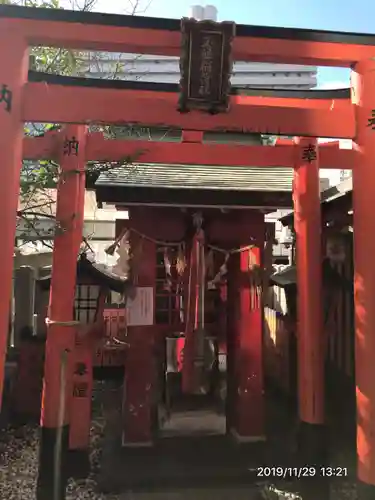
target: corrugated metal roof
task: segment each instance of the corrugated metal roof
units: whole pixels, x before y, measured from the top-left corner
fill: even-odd
[[[281,167],[234,167],[183,165],[139,164],[126,167],[120,167],[101,174],[96,183],[97,186],[151,187],[158,188],[185,189],[192,189],[259,191],[292,192],[293,169]]]
[[[283,268],[270,276],[270,282],[281,287],[284,287],[289,285],[296,284],[297,276],[297,270],[295,265],[288,265]]]
[[[324,211],[325,208],[330,206],[330,204],[341,198],[345,196],[348,197],[352,193],[353,187],[353,178],[349,177],[342,181],[338,184],[327,189],[321,192],[320,196],[321,200],[322,210]],[[290,213],[283,216],[279,219],[283,226],[291,226],[294,222],[294,213],[292,210]]]

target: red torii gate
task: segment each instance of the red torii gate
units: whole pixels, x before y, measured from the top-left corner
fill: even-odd
[[[146,83],[134,85],[134,82],[118,81],[111,86],[107,80],[100,80],[96,87],[86,85],[79,79],[66,77],[63,85],[54,75],[43,75],[42,79],[32,72],[33,81],[25,82],[22,117],[25,122],[68,123],[112,123],[121,125],[127,116],[127,123],[136,124],[145,124],[156,127],[167,126],[178,129],[189,130],[281,134],[293,136],[300,135],[312,137],[352,138],[355,133],[355,122],[354,111],[349,98],[340,99],[324,98],[324,92],[320,98],[295,98],[232,95],[230,113],[222,114],[214,116],[195,112],[184,114],[178,113],[178,85],[170,85],[171,92],[163,92],[163,85]],[[112,109],[107,103],[117,102],[117,109]],[[117,99],[121,90],[121,100]]]
[[[127,158],[135,163],[177,164],[231,166],[238,166],[255,165],[259,167],[294,167],[295,149],[291,140],[286,140],[273,146],[228,144],[203,143],[203,134],[198,132],[183,132],[181,142],[134,140],[107,140],[101,132],[89,132],[86,139],[85,154],[85,161],[108,162],[120,162]],[[340,148],[337,141],[319,144],[319,168],[326,169],[352,170],[355,164],[356,151]],[[23,158],[30,160],[52,159],[57,154],[60,132],[50,131],[39,137],[25,137],[23,141]]]
[[[351,99],[304,99],[280,97],[232,96],[230,113],[214,116],[193,112],[182,116],[176,109],[178,97],[174,92],[147,89],[133,90],[101,81],[86,86],[74,79],[66,79],[61,85],[43,76],[42,82],[28,81],[28,45],[41,45],[107,51],[169,55],[179,56],[181,39],[179,21],[125,16],[116,16],[2,6],[0,10],[0,155],[3,175],[0,191],[0,206],[2,213],[2,245],[0,249],[0,276],[2,282],[0,364],[4,364],[12,270],[12,262],[24,122],[81,123],[142,123],[152,126],[178,127],[185,130],[254,132],[312,137],[352,138],[357,144],[353,152],[335,152],[346,158],[340,168],[353,168],[354,184],[356,347],[356,369],[358,424],[358,473],[361,499],[373,498],[375,489],[375,452],[374,431],[375,391],[372,378],[373,361],[375,353],[374,328],[375,263],[371,260],[375,247],[371,217],[375,195],[373,176],[375,112],[375,36],[276,28],[238,26],[233,46],[235,60],[354,67]],[[294,188],[295,214],[298,254],[299,319],[298,324],[299,352],[300,417],[307,435],[316,439],[324,426],[323,389],[323,331],[321,317],[319,166],[319,152],[308,162],[304,155],[305,147],[316,147],[314,139],[300,139],[292,164],[296,173]],[[42,463],[48,463],[64,422],[54,407],[56,389],[61,385],[55,364],[72,343],[59,343],[70,322],[77,244],[80,239],[81,222],[76,219],[69,234],[56,238],[50,310],[51,323],[47,341],[46,378],[44,397],[46,415],[42,419],[43,436],[41,448]],[[80,206],[80,175],[72,175],[59,192],[58,217],[82,213]],[[81,151],[74,157],[62,159],[62,169],[80,172],[86,160]],[[41,469],[39,482],[50,486],[46,497],[39,492],[39,499],[51,497],[57,478],[47,478]],[[86,140],[85,127],[75,126],[69,133],[79,139],[81,148]],[[238,146],[237,161],[246,165],[250,160],[242,158]],[[321,158],[334,149],[321,147]],[[191,162],[192,148],[183,162]],[[330,166],[339,164],[337,155]],[[284,163],[291,153],[285,150]],[[3,375],[1,369],[0,384],[2,389]],[[175,148],[168,144],[168,152]]]

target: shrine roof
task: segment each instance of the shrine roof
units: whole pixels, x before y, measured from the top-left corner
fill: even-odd
[[[321,194],[321,205],[322,217],[326,218],[340,212],[342,210],[348,210],[348,208],[352,202],[353,181],[351,176],[335,186],[333,186],[325,190]],[[294,223],[294,212],[292,212],[279,219],[283,226],[287,226],[292,227]]]
[[[287,207],[291,206],[291,197],[293,174],[293,168],[276,167],[270,168],[250,166],[236,167],[183,165],[138,164],[127,168],[121,167],[101,174],[95,185],[98,202],[108,202],[118,204],[151,204],[203,206],[207,205],[218,206],[222,205],[247,207],[258,206],[266,206]]]
[[[296,284],[297,276],[297,271],[295,265],[290,265],[281,270],[276,272],[270,276],[270,284],[271,286],[275,285],[284,288],[288,286]]]
[[[323,286],[338,285],[336,286],[347,288],[351,290],[350,282],[343,277],[333,266],[328,258],[324,258],[322,264],[322,270]],[[269,282],[270,286],[278,286],[282,288],[285,288],[297,286],[297,269],[296,265],[291,265],[271,275]]]
[[[129,284],[128,279],[115,274],[108,268],[102,264],[96,262],[82,254],[77,263],[77,277],[80,279],[88,279],[93,284],[104,287],[116,292],[120,293],[124,293]],[[44,289],[49,289],[51,281],[52,271],[52,267],[48,266],[44,271],[44,273],[38,280],[39,285]]]

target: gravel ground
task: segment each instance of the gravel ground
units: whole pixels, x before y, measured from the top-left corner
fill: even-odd
[[[91,455],[92,473],[87,479],[78,481],[70,480],[67,493],[67,500],[82,500],[86,499],[95,500],[226,500],[235,498],[241,500],[302,500],[296,492],[298,488],[298,483],[286,483],[272,484],[268,482],[258,483],[253,490],[239,488],[238,491],[207,490],[197,489],[162,492],[145,492],[141,493],[127,492],[120,495],[103,495],[96,490],[96,478],[100,463],[105,423],[103,404],[104,389],[111,390],[106,383],[98,382],[95,387],[93,402],[93,416],[91,432],[91,442],[92,446]],[[38,448],[39,434],[38,427],[34,425],[25,425],[18,428],[9,426],[0,434],[0,500],[31,500],[35,498],[35,488],[38,466]],[[355,484],[353,480],[332,484],[330,500],[356,500]],[[340,460],[335,460],[336,464],[344,466],[351,461],[340,452],[335,456]]]

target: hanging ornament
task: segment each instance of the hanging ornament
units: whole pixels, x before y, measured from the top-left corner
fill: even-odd
[[[118,243],[116,247],[116,252],[118,256],[116,263],[112,268],[113,273],[119,276],[128,278],[130,273],[130,260],[131,256],[130,255],[131,251],[130,246],[130,232],[126,231]]]
[[[332,264],[344,263],[346,257],[345,244],[345,239],[344,235],[338,232],[333,232],[327,236],[326,249],[326,255]]]
[[[274,229],[274,224],[271,228],[267,223],[266,236],[264,246],[264,261],[265,279],[271,275],[273,271],[273,247],[279,243],[275,238]]]
[[[212,249],[211,250],[210,248],[205,257],[205,271],[207,278],[207,279],[212,280],[214,277],[214,253]]]
[[[182,384],[184,392],[190,394],[201,394],[206,392],[207,388],[205,372],[205,345],[206,341],[205,322],[205,301],[206,273],[204,239],[204,233],[202,227],[203,219],[201,213],[196,213],[193,217],[193,221],[196,231],[193,238],[189,266],[188,296],[187,307],[185,337],[184,358],[182,374]]]
[[[230,255],[231,254],[227,253],[225,255],[224,261],[220,268],[218,272],[211,281],[208,282],[208,289],[216,289],[218,285],[219,285],[223,282],[224,278],[228,272],[227,265]]]
[[[140,236],[136,244],[132,246],[131,259],[131,271],[132,281],[134,285],[138,285],[138,280],[139,268],[141,261],[143,253],[144,236]]]
[[[184,274],[187,264],[185,251],[186,253],[185,243],[181,243],[178,248],[176,263],[176,270],[178,275],[181,276]]]
[[[254,310],[260,306],[261,294],[262,290],[263,278],[263,271],[261,267],[257,263],[257,257],[250,248],[247,252],[248,252],[248,263],[250,286],[250,310]]]
[[[163,258],[166,276],[166,280],[164,286],[164,290],[170,292],[172,291],[172,270],[171,261],[169,253],[169,250],[166,246],[163,250]]]

